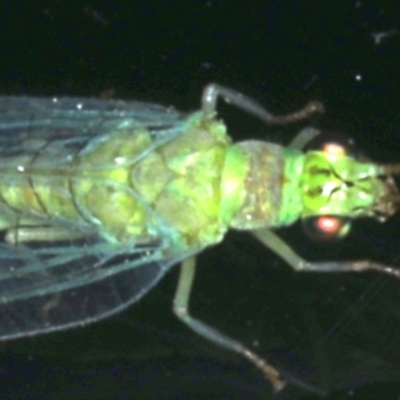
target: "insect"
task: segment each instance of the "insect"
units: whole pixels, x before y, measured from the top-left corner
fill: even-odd
[[[329,145],[320,150],[303,151],[306,145],[321,133],[317,128],[302,129],[287,147],[256,140],[233,143],[227,133],[225,124],[217,118],[216,105],[219,97],[270,124],[285,124],[302,120],[324,111],[320,103],[313,101],[297,112],[281,116],[271,114],[254,100],[230,89],[211,83],[204,89],[201,111],[184,114],[169,108],[149,103],[91,99],[55,98],[0,97],[0,339],[7,340],[82,325],[111,315],[138,301],[151,290],[173,265],[181,263],[179,282],[173,303],[174,313],[195,332],[219,346],[241,354],[263,372],[277,391],[285,384],[277,369],[249,348],[191,315],[189,311],[189,300],[195,272],[195,255],[206,247],[220,242],[229,228],[250,231],[262,244],[275,252],[296,271],[344,272],[374,270],[400,279],[400,270],[370,261],[332,262],[308,262],[299,257],[272,229],[289,225],[302,218],[315,218],[320,229],[329,234],[346,234],[345,218],[372,217],[382,222],[396,212],[400,198],[393,176],[400,172],[400,165],[379,165],[364,159],[355,158],[340,146]]]

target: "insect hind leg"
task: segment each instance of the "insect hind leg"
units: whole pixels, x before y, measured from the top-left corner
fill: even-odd
[[[260,369],[271,383],[275,391],[279,391],[284,387],[285,383],[281,378],[279,372],[265,360],[238,341],[224,334],[202,321],[191,316],[189,310],[189,303],[192,286],[194,280],[196,263],[195,258],[191,257],[182,262],[178,284],[173,303],[173,310],[176,316],[198,334],[212,342],[218,346],[240,354]]]

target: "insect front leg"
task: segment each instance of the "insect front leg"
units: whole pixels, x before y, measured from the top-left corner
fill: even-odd
[[[267,124],[276,124],[280,125],[292,123],[307,119],[316,114],[321,114],[325,111],[322,103],[315,101],[309,102],[306,106],[299,110],[289,114],[283,115],[275,115],[271,113],[255,100],[236,91],[213,83],[206,86],[203,92],[202,99],[202,109],[207,118],[212,118],[215,114],[217,101],[219,97],[223,98],[227,103],[230,103],[243,110],[259,118]]]
[[[393,267],[377,263],[369,260],[349,261],[312,262],[306,261],[293,251],[279,236],[269,229],[264,228],[252,231],[252,232],[264,245],[268,247],[276,253],[290,265],[295,270],[301,272],[361,272],[369,270],[377,271],[400,279],[400,270]]]
[[[278,371],[266,361],[240,342],[222,333],[211,326],[200,320],[195,318],[190,315],[189,306],[190,296],[195,275],[196,261],[194,256],[182,262],[178,284],[173,303],[173,311],[177,317],[199,335],[219,346],[242,355],[262,371],[272,384],[275,391],[281,390],[285,383],[281,379]]]

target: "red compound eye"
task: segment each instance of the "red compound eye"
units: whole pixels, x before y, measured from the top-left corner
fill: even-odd
[[[346,150],[343,146],[337,143],[333,142],[329,142],[325,143],[322,149],[325,153],[328,153],[334,155],[345,155],[347,151]]]
[[[307,151],[314,150],[318,151],[322,151],[333,154],[340,155],[349,155],[357,158],[359,151],[353,140],[349,137],[339,132],[328,131],[324,131],[308,143],[304,150]]]
[[[340,239],[344,237],[348,232],[350,228],[350,219],[336,216],[319,216],[317,217],[312,217],[308,218],[303,221],[303,228],[306,234],[312,239],[318,241],[332,241]]]

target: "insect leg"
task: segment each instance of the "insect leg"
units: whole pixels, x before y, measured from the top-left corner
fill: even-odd
[[[262,105],[255,100],[236,91],[217,84],[211,83],[205,87],[202,97],[202,109],[207,118],[211,118],[215,115],[217,100],[220,96],[228,103],[230,103],[243,110],[259,118],[267,124],[286,124],[300,121],[308,118],[315,114],[320,114],[324,112],[324,108],[321,102],[315,101],[309,102],[306,106],[299,110],[289,114],[283,115],[275,115],[266,110]]]
[[[177,290],[173,302],[173,311],[177,317],[199,335],[207,339],[217,345],[240,354],[246,358],[263,372],[270,381],[276,391],[281,390],[284,386],[284,381],[281,380],[279,372],[267,362],[255,353],[246,347],[241,343],[220,332],[211,326],[202,321],[191,316],[189,309],[189,303],[192,286],[194,280],[196,264],[195,256],[183,261],[181,267]]]
[[[252,232],[263,244],[275,252],[291,266],[295,270],[301,272],[361,272],[369,270],[377,271],[400,279],[400,269],[393,267],[377,263],[369,260],[347,261],[312,262],[306,261],[293,251],[279,236],[269,229],[264,228],[252,231]]]

